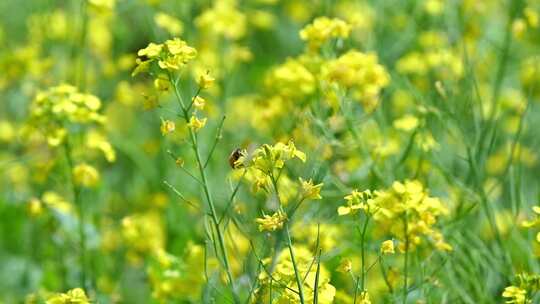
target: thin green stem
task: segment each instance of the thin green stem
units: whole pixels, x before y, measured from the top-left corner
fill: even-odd
[[[287,239],[287,243],[293,266],[293,268],[295,272],[295,276],[299,292],[300,303],[305,303],[304,300],[302,283],[299,271],[296,262],[294,251],[292,245],[292,243],[288,224],[286,222],[285,227]]]
[[[226,116],[224,115],[221,120],[218,127],[213,145],[212,146],[203,167],[205,168],[207,167],[212,156],[219,141],[222,137],[222,130]]]
[[[204,194],[210,210],[210,215],[218,241],[219,249],[221,251],[222,259],[229,283],[234,300],[235,303],[241,303],[235,290],[234,282],[228,257],[227,251],[223,234],[220,227],[214,202],[212,196],[204,165],[201,155],[196,134],[191,128],[188,128],[190,141],[191,141],[193,151],[195,155]],[[185,106],[177,85],[177,80],[173,79],[172,74],[169,74],[169,80],[173,86],[175,94],[181,108],[185,122],[188,123],[190,118],[189,113]]]
[[[403,277],[404,281],[403,290],[403,304],[407,303],[408,289],[408,267],[409,243],[408,228],[408,224],[407,215],[405,212],[404,223],[404,229],[405,247],[404,266]]]
[[[292,246],[292,242],[290,234],[288,222],[286,222],[284,226],[285,226],[285,230],[287,239],[287,244],[289,251],[295,274],[296,283],[297,283],[300,301],[301,304],[304,304],[303,284],[301,278],[296,262],[294,251]],[[275,178],[273,173],[271,173],[270,178],[274,188],[279,205],[279,208],[283,211],[282,205],[276,178]]]
[[[364,291],[365,289],[365,274],[366,276],[365,263],[365,236],[369,222],[370,219],[368,214],[366,212],[366,219],[363,226],[361,233],[361,276],[360,274],[361,282],[361,290]]]
[[[67,161],[69,173],[68,174],[70,178],[70,183],[73,196],[74,203],[77,208],[77,210],[79,221],[78,225],[79,243],[79,259],[81,271],[80,278],[80,282],[81,288],[86,289],[87,276],[86,257],[86,236],[84,230],[85,222],[84,211],[84,207],[82,202],[80,198],[80,188],[76,185],[73,174],[74,164],[72,156],[72,149],[68,138],[65,139],[64,146],[65,156]]]

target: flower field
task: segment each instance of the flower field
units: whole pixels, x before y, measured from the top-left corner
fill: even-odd
[[[105,0],[3,0],[0,7],[0,303],[84,304],[89,303],[226,303],[239,304],[504,303],[525,304],[540,303],[540,147],[540,2],[536,0]]]

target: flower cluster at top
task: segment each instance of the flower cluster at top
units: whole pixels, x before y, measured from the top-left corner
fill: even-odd
[[[42,132],[46,136],[48,144],[52,146],[57,146],[63,143],[68,131],[69,124],[86,125],[94,124],[103,125],[105,121],[105,117],[98,112],[102,105],[100,99],[94,95],[82,93],[74,86],[63,84],[38,93],[31,104],[30,111],[30,124]]]
[[[324,44],[331,39],[336,38],[346,38],[350,35],[351,27],[347,22],[337,18],[319,17],[314,20],[313,23],[307,25],[300,31],[300,35],[301,39],[308,42],[308,45],[311,50],[317,50]]]
[[[446,251],[452,250],[451,246],[445,242],[442,234],[435,226],[439,217],[448,214],[448,210],[438,198],[430,196],[427,189],[417,180],[402,182],[395,181],[389,189],[373,191],[368,190],[361,192],[354,190],[345,197],[347,204],[338,208],[338,215],[344,215],[353,214],[360,210],[371,216],[380,228],[400,242],[399,249],[404,252],[407,246],[412,249],[421,244],[424,237],[439,250]]]
[[[184,41],[178,38],[167,40],[161,44],[151,43],[145,48],[138,51],[136,62],[137,65],[132,74],[134,76],[140,73],[147,72],[154,78],[154,87],[159,92],[166,92],[173,86],[179,100],[184,118],[187,126],[191,132],[196,132],[206,126],[207,118],[199,118],[196,111],[201,111],[205,108],[206,102],[205,98],[200,96],[201,91],[211,87],[215,80],[208,72],[201,74],[197,80],[198,87],[198,91],[190,100],[189,104],[184,104],[183,100],[177,86],[180,78],[174,73],[186,65],[197,56],[197,50],[189,45]],[[161,118],[161,122],[160,131],[163,136],[173,133],[176,129],[175,121]],[[157,97],[148,98],[152,101],[149,108],[154,108]]]
[[[139,58],[136,61],[137,66],[132,74],[134,76],[140,73],[149,71],[153,63],[157,63],[158,68],[163,71],[171,72],[176,71],[183,67],[190,61],[196,57],[197,53],[196,49],[190,46],[184,41],[178,38],[165,41],[163,44],[150,43],[146,48],[139,50],[137,54]]]
[[[294,187],[294,185],[284,171],[286,162],[296,158],[303,162],[307,161],[305,153],[297,149],[293,142],[291,140],[286,144],[279,142],[273,145],[264,144],[255,150],[252,155],[248,155],[246,151],[239,151],[239,157],[232,164],[233,168],[245,170],[245,179],[252,184],[253,191],[256,192],[261,189],[269,194],[273,189],[278,197],[280,205],[277,211],[270,215],[265,214],[260,218],[255,219],[260,231],[274,231],[282,228],[288,218],[282,207],[288,204],[289,199],[294,196],[299,195],[299,204],[307,200],[317,200],[322,198],[320,193],[323,183],[315,184],[312,179],[306,180],[299,178],[299,187]]]
[[[306,161],[306,155],[301,151],[297,150],[293,142],[291,141],[286,144],[279,142],[272,146],[273,145],[264,144],[254,152],[252,159],[252,166],[257,169],[268,175],[272,175],[275,170],[282,169],[284,166],[286,161],[297,158],[304,162]]]

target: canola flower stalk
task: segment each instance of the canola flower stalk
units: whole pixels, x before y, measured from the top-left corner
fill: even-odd
[[[295,275],[297,287],[298,287],[298,294],[301,304],[304,304],[303,284],[301,280],[300,275],[296,261],[292,242],[289,229],[289,225],[287,221],[285,221],[284,226],[286,235],[286,239]],[[279,189],[274,175],[272,170],[270,178],[272,182],[278,202],[280,211],[284,213],[279,192]]]
[[[82,288],[86,288],[87,280],[87,266],[86,255],[87,247],[86,242],[85,225],[85,221],[84,206],[81,200],[80,195],[80,188],[76,182],[76,177],[74,171],[75,167],[73,162],[72,153],[72,148],[67,137],[64,142],[64,146],[65,156],[67,161],[70,180],[71,189],[74,201],[77,208],[77,213],[79,220],[78,226],[79,242],[79,256],[81,271],[80,280],[80,284]]]
[[[222,255],[222,259],[234,299],[235,303],[239,303],[239,299],[236,293],[227,251],[223,234],[220,225],[214,203],[211,193],[205,170],[206,166],[206,162],[203,162],[200,154],[196,132],[193,128],[188,128],[189,136],[192,148],[195,155],[198,168],[204,193],[210,209],[210,214],[214,228],[216,232],[220,251]],[[169,71],[169,80],[173,86],[173,90],[183,114],[183,118],[188,125],[194,116],[189,116],[189,110],[185,105],[178,88],[178,79],[174,79],[173,74]]]

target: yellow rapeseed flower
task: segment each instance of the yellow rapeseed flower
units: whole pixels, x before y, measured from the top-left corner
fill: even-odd
[[[383,242],[382,242],[381,246],[381,250],[380,250],[383,255],[392,254],[396,253],[395,252],[394,247],[394,242],[391,240],[387,240]]]
[[[91,304],[83,289],[79,288],[74,289],[67,291],[69,292],[57,294],[50,297],[46,300],[46,304]]]
[[[166,120],[162,119],[161,122],[160,130],[163,136],[164,136],[171,133],[175,131],[176,126],[174,122],[170,120]]]
[[[272,215],[265,215],[264,214],[262,218],[258,218],[254,221],[260,225],[258,227],[260,231],[274,231],[282,228],[284,224],[287,219],[286,215],[279,211],[277,212],[276,212]]]
[[[204,118],[200,119],[195,116],[191,116],[191,117],[187,126],[195,132],[196,132],[205,126],[207,121],[207,118]]]
[[[99,172],[93,167],[87,164],[82,164],[77,165],[73,169],[73,175],[75,183],[82,186],[87,187],[94,187],[99,182],[100,176]]]
[[[347,22],[337,18],[320,17],[315,19],[312,23],[304,27],[300,32],[300,36],[302,40],[307,41],[310,49],[315,50],[319,49],[322,45],[328,41],[333,38],[346,38],[350,35],[351,27]]]
[[[165,30],[169,33],[174,36],[183,34],[182,33],[184,28],[182,22],[178,19],[170,15],[166,14],[162,12],[158,12],[154,17],[154,21],[158,27],[159,27]]]
[[[204,73],[199,77],[198,84],[201,89],[206,89],[212,86],[215,81],[215,77],[214,79],[209,73]]]
[[[312,199],[320,199],[322,198],[320,194],[321,189],[323,185],[323,183],[318,184],[314,185],[312,180],[310,178],[307,182],[301,178],[299,178],[302,188],[302,197],[307,200]]]
[[[526,290],[520,288],[516,286],[509,286],[504,289],[504,290],[502,294],[502,297],[507,298],[505,303],[518,304],[525,304],[526,302],[526,297],[527,293]]]

